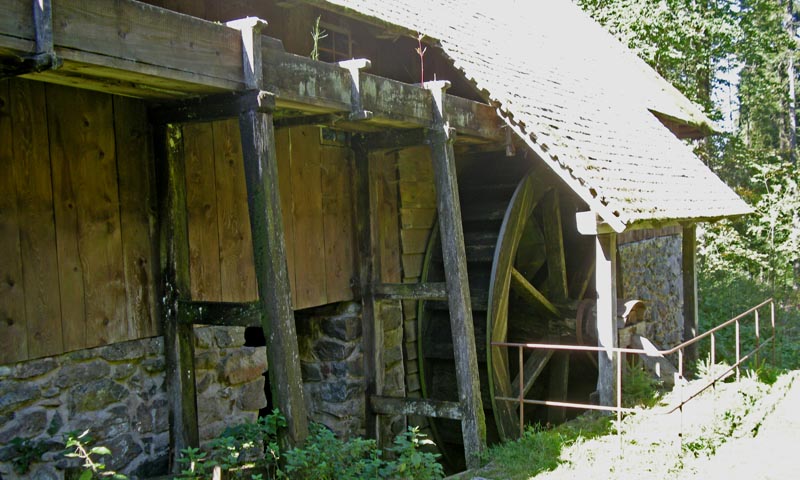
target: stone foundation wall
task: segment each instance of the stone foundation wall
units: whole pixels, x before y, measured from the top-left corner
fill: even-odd
[[[338,304],[295,312],[299,351],[304,387],[304,394],[311,421],[324,424],[342,438],[347,438],[353,435],[365,435],[365,381],[362,344],[362,331],[360,303],[345,302]]]
[[[681,342],[683,327],[683,290],[681,266],[682,252],[682,241],[680,235],[658,237],[625,244],[619,246],[623,288],[625,299],[640,299],[646,303],[645,319],[648,323],[647,337],[660,348],[672,347]]]
[[[113,455],[105,460],[108,468],[128,474],[133,478],[165,473],[167,466],[168,436],[168,418],[164,376],[163,340],[160,336],[69,353],[0,367],[0,477],[6,480],[21,478],[63,479],[64,468],[77,464],[61,456],[65,432],[90,430],[96,444],[109,447]],[[263,372],[267,369],[265,348],[244,347],[244,328],[202,327],[196,329],[196,375],[201,439],[207,440],[218,434],[226,425],[255,419],[259,409],[266,405]],[[20,475],[13,473],[12,462],[17,453],[11,442],[15,437],[39,443],[45,450],[40,462],[33,463],[30,472]]]

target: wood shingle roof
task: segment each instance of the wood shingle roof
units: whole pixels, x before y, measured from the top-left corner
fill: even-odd
[[[327,0],[326,5],[400,27],[411,34],[419,32],[436,41],[450,60],[498,109],[508,125],[610,226],[620,232],[635,222],[712,219],[749,213],[752,209],[723,183],[691,150],[656,118],[654,111],[698,126],[709,122],[702,112],[569,0],[493,0]]]

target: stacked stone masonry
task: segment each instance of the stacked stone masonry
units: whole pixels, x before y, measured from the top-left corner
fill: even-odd
[[[622,270],[622,281],[625,299],[640,299],[646,303],[645,319],[648,323],[646,336],[660,348],[669,348],[681,343],[683,328],[683,289],[681,263],[682,265],[682,241],[680,235],[658,237],[625,244],[619,247]]]
[[[105,460],[108,468],[140,479],[167,472],[168,414],[164,378],[163,338],[153,337],[59,355],[0,367],[0,477],[4,479],[31,478],[45,480],[64,478],[65,469],[77,466],[80,462],[62,457],[66,432],[88,430],[96,445],[106,445],[113,454]],[[226,425],[253,420],[266,403],[263,374],[267,369],[265,348],[244,347],[244,329],[237,327],[200,327],[195,329],[196,343],[196,377],[201,441],[207,441],[220,433]],[[12,443],[15,437],[44,448],[41,458],[31,464],[30,472],[20,475],[13,472],[13,462],[20,452]]]

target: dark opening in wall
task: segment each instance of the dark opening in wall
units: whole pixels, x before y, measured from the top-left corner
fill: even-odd
[[[247,327],[244,334],[246,347],[266,347],[266,341],[262,327]],[[265,379],[264,388],[264,392],[266,399],[266,406],[259,410],[259,417],[263,417],[269,415],[275,407],[274,406],[271,390],[271,386],[268,371],[262,373]]]

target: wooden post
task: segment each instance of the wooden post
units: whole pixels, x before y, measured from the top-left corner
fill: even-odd
[[[304,399],[295,322],[291,302],[291,294],[286,259],[282,216],[278,183],[278,173],[272,117],[275,99],[264,91],[258,95],[258,106],[241,113],[239,117],[248,201],[249,216],[253,241],[254,262],[258,287],[259,300],[263,314],[261,321],[267,343],[268,368],[274,403],[286,418],[287,422],[289,441],[297,446],[307,437],[308,429],[306,406]]]
[[[166,155],[166,161],[159,161],[159,237],[162,280],[160,284],[160,315],[163,329],[166,370],[165,382],[168,400],[170,449],[169,456],[171,473],[180,473],[179,459],[181,450],[187,447],[197,447],[199,443],[194,368],[194,337],[192,325],[180,321],[180,301],[188,299],[190,290],[188,240],[186,209],[185,173],[181,132],[179,127],[168,125],[156,136],[160,144],[156,151]]]
[[[567,401],[570,357],[568,350],[567,351],[555,352],[550,362],[549,397],[555,401],[563,402]],[[552,424],[558,424],[563,423],[566,419],[566,407],[550,407],[548,411],[548,422]]]
[[[682,268],[683,290],[683,309],[684,319],[682,340],[685,341],[690,339],[697,335],[699,326],[698,309],[696,263],[696,224],[683,225],[682,238]],[[684,361],[690,364],[697,360],[697,344],[686,347],[684,354]]]
[[[485,450],[486,437],[485,420],[481,397],[472,313],[462,224],[453,147],[454,134],[444,117],[443,95],[450,82],[427,82],[424,87],[431,91],[434,103],[433,126],[428,135],[432,153],[445,274],[457,376],[459,399],[463,409],[462,428],[467,468],[478,468],[480,461],[479,455]]]
[[[597,329],[598,347],[613,348],[617,346],[617,298],[616,275],[616,233],[596,234],[596,262],[595,273],[597,297]],[[598,366],[599,370],[597,387],[600,405],[611,406],[615,404],[616,370],[617,355],[612,352],[598,352]]]
[[[357,223],[356,230],[358,249],[359,289],[362,305],[362,328],[367,399],[382,395],[384,378],[383,341],[383,325],[378,320],[376,313],[377,306],[375,301],[373,287],[380,269],[380,260],[377,254],[373,238],[372,206],[372,197],[375,193],[370,183],[369,152],[366,139],[362,134],[353,137],[352,145],[355,157],[354,199]],[[379,417],[367,401],[365,414],[367,435],[382,445],[381,431]]]

